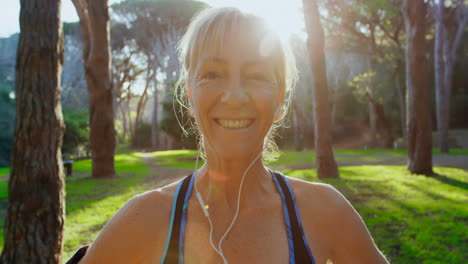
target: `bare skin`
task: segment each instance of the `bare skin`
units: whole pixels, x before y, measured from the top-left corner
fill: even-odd
[[[224,255],[229,263],[289,263],[289,252],[285,221],[281,199],[270,174],[258,157],[263,151],[264,140],[275,119],[278,107],[286,89],[277,83],[274,57],[259,54],[259,39],[245,30],[250,25],[240,25],[239,29],[227,35],[220,51],[206,47],[200,56],[194,75],[189,77],[190,109],[203,136],[207,162],[196,174],[196,186],[208,207],[214,228],[213,241],[215,246],[231,223],[236,211],[240,184],[247,167],[253,163],[245,178],[241,195],[238,219],[222,244]],[[311,183],[289,178],[295,197],[308,244],[317,263],[387,263],[383,255],[379,252],[361,218],[343,196],[330,185]],[[169,228],[172,203],[177,183],[134,197],[110,220],[93,243],[81,263],[159,263],[164,253]],[[210,226],[193,192],[188,203],[187,222],[184,239],[184,263],[222,263],[222,259],[211,246],[209,238]],[[226,125],[237,122],[238,126]]]
[[[388,263],[376,247],[362,220],[345,198],[330,185],[306,182],[287,177],[294,192],[308,244],[317,263],[371,263]],[[79,263],[159,263],[164,251],[168,233],[172,202],[177,183],[139,195],[130,200],[107,224],[89,249],[86,255]],[[270,180],[264,182],[261,188],[256,188],[259,195],[250,195],[248,204],[241,204],[238,220],[223,244],[225,256],[230,263],[288,263],[289,257],[286,229],[280,196],[270,176]],[[221,259],[211,247],[209,240],[209,225],[195,196],[190,195],[185,240],[184,263],[222,263]],[[214,241],[215,245],[230,222],[235,210],[226,205],[224,210],[212,203],[210,211],[214,225]],[[253,188],[246,187],[245,192]]]

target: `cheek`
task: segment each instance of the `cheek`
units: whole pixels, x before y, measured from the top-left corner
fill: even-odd
[[[195,110],[195,116],[197,125],[202,134],[206,134],[209,130],[207,128],[209,120],[209,112],[212,107],[216,103],[218,95],[214,92],[209,92],[203,91],[202,87],[198,87],[192,91],[192,98],[193,106]]]

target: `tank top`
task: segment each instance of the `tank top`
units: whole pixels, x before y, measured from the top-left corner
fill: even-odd
[[[288,238],[289,252],[289,264],[315,264],[314,260],[304,234],[300,218],[293,191],[285,176],[278,172],[270,171],[273,180],[281,197]],[[184,234],[187,217],[188,201],[191,193],[195,178],[193,173],[180,182],[176,190],[173,202],[170,224],[167,241],[163,257],[160,264],[183,264],[184,238]]]

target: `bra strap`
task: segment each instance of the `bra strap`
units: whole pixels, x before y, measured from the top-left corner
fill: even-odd
[[[178,185],[174,196],[172,209],[171,214],[170,226],[168,232],[168,237],[165,250],[163,256],[161,260],[161,264],[177,264],[180,262],[179,257],[179,245],[181,226],[183,212],[186,195],[188,189],[192,178],[194,174],[191,174],[181,181]]]
[[[281,196],[283,204],[283,210],[287,227],[290,256],[290,263],[310,263],[315,264],[315,262],[304,234],[298,210],[293,191],[286,178],[284,175],[278,172],[274,172],[270,170],[274,181]]]

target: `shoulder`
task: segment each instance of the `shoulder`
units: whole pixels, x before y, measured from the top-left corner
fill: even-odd
[[[172,207],[172,203],[179,181],[158,189],[150,191],[137,195],[132,198],[109,220],[88,250],[85,256],[80,263],[152,263],[155,259],[159,260],[162,256],[164,250],[170,223],[170,218]]]
[[[301,212],[301,216],[307,219],[311,217],[318,220],[325,218],[332,218],[334,220],[345,214],[350,210],[354,210],[351,205],[342,194],[331,185],[322,183],[309,182],[289,177],[286,177],[294,193],[298,208]],[[330,219],[327,220],[328,223]]]
[[[329,184],[307,182],[288,177],[287,178],[295,195],[296,201],[303,225],[304,231],[307,237],[312,233],[320,243],[328,245],[329,249],[329,253],[332,257],[333,261],[339,263],[343,262],[350,263],[387,263],[384,256],[377,248],[370,234],[361,217],[351,204],[339,191]]]
[[[292,188],[295,195],[296,199],[303,200],[309,200],[310,203],[312,198],[313,201],[320,200],[320,203],[327,202],[337,205],[342,205],[347,202],[341,193],[335,189],[332,185],[328,184],[313,182],[309,182],[286,176],[287,179]]]

